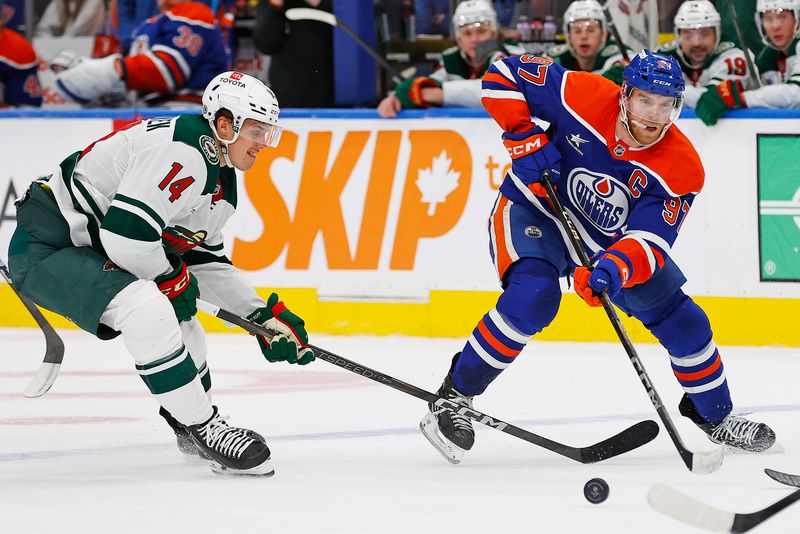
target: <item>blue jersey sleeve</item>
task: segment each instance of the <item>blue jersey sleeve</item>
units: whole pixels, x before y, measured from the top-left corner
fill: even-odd
[[[539,117],[549,122],[556,122],[563,105],[561,98],[561,88],[565,69],[554,63],[552,59],[526,54],[502,59],[492,64],[483,77],[482,86],[482,103],[490,114],[506,132],[517,133],[528,131],[532,126],[531,116]]]

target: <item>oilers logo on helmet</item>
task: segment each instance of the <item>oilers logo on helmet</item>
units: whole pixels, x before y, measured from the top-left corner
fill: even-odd
[[[572,171],[567,180],[567,189],[571,202],[600,230],[611,235],[622,227],[627,219],[630,206],[627,188],[611,176],[579,167]]]

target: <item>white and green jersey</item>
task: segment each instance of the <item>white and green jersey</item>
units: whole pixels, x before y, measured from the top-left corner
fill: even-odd
[[[165,256],[167,252],[179,254],[198,278],[205,297],[221,292],[215,303],[229,305],[238,313],[249,314],[264,303],[224,255],[222,229],[237,208],[235,169],[220,165],[220,155],[209,124],[200,115],[182,115],[177,117],[145,120],[118,130],[65,159],[46,182],[70,228],[71,241],[77,246],[90,246],[100,251],[119,267],[142,279],[150,280],[173,269]]]
[[[800,45],[800,39],[795,38],[785,52],[767,46],[762,50],[757,59],[757,64],[761,74],[762,88],[744,92],[744,97],[748,107],[777,108],[800,108]]]
[[[442,88],[445,107],[466,107],[481,108],[481,78],[494,61],[513,55],[520,55],[526,53],[525,49],[513,43],[506,42],[499,45],[497,50],[493,51],[481,67],[472,67],[466,60],[463,52],[457,47],[451,47],[442,52],[442,59],[436,70],[429,77],[440,83]]]
[[[603,47],[596,56],[594,64],[590,71],[601,75],[613,66],[625,64],[623,55],[618,45],[612,41],[608,41]],[[565,68],[571,70],[581,70],[577,60],[572,51],[571,46],[567,43],[552,46],[547,50],[546,55]]]
[[[740,80],[746,90],[755,87],[753,80],[749,73],[744,51],[736,47],[734,43],[726,41],[721,42],[698,69],[689,65],[683,55],[679,53],[680,45],[678,40],[673,40],[663,45],[658,49],[658,53],[671,56],[677,59],[683,72],[686,83],[686,89],[684,95],[685,105],[690,108],[694,108],[700,96],[710,85],[716,85],[726,80]]]

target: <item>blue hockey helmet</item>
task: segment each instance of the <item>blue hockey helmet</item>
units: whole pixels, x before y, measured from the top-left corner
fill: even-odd
[[[685,83],[682,72],[677,60],[673,57],[654,53],[650,50],[644,49],[635,56],[625,68],[623,74],[623,82],[629,88],[637,88],[644,91],[664,96],[680,98],[685,90]]]
[[[621,121],[632,138],[637,139],[630,127],[629,121],[641,127],[651,128],[655,127],[644,123],[649,122],[661,123],[663,126],[657,139],[651,142],[641,144],[643,148],[651,146],[663,138],[670,126],[679,116],[683,107],[685,84],[680,66],[675,58],[655,53],[645,48],[635,56],[625,68],[623,74],[623,82],[619,100]],[[668,109],[661,109],[656,115],[661,115],[663,111],[667,112],[663,117],[647,118],[638,115],[627,105],[632,97],[634,89],[664,97],[672,98],[672,102]]]

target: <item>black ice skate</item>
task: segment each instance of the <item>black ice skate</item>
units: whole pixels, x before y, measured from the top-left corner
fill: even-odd
[[[197,448],[193,439],[186,426],[177,421],[166,409],[160,406],[159,414],[163,417],[174,432],[176,437],[178,449],[183,455],[186,460],[190,462],[199,462],[203,460],[199,456]]]
[[[429,404],[430,412],[420,421],[420,428],[423,434],[428,440],[449,462],[456,464],[460,462],[466,450],[471,449],[474,443],[474,431],[471,421],[467,416],[433,404]],[[473,403],[473,397],[462,395],[453,385],[452,374],[453,368],[460,352],[453,359],[453,363],[443,383],[437,392],[438,397],[446,399],[471,410]]]
[[[776,440],[775,432],[766,424],[753,422],[743,417],[730,414],[720,423],[715,425],[702,418],[688,395],[684,394],[679,405],[679,412],[685,417],[689,418],[702,430],[706,433],[712,442],[743,451],[759,453],[765,451],[774,445]]]
[[[274,474],[274,470],[270,462],[270,450],[261,436],[249,430],[230,426],[226,422],[226,418],[219,415],[217,407],[215,405],[211,419],[204,423],[187,427],[197,448],[199,455],[210,462],[212,471],[222,474],[253,475],[261,475],[270,476]]]

